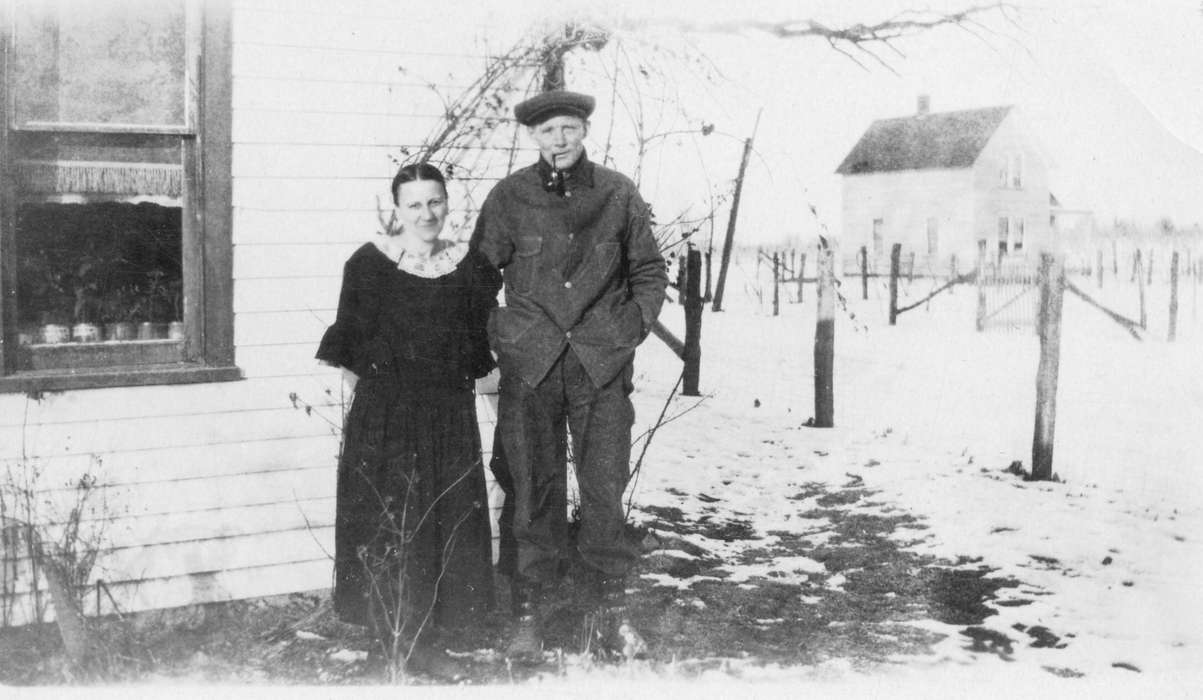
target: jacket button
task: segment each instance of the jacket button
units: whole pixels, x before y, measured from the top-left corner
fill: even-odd
[[[571,331],[567,331],[565,334],[566,339],[571,339]]]
[[[572,285],[571,281],[567,281],[564,283],[564,287],[568,289],[572,289]]]

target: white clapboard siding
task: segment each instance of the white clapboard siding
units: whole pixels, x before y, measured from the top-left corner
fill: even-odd
[[[257,312],[302,310],[318,308],[329,309],[337,307],[340,283],[340,274],[319,276],[300,276],[281,278],[262,277],[258,278],[237,278],[234,285],[234,312]]]
[[[266,210],[251,206],[236,207],[233,214],[234,245],[265,244],[361,243],[366,241],[380,228],[374,201],[369,199],[359,209],[347,208],[331,211],[310,211]]]
[[[83,500],[71,489],[39,492],[36,512],[46,540],[55,541],[73,509],[83,514],[81,530],[87,542],[95,532],[101,534],[103,565],[112,572],[122,568],[108,557],[122,549],[237,536],[251,536],[263,532],[332,526],[335,459],[331,455],[323,466],[221,476],[98,487]],[[24,521],[28,517],[18,508],[8,516],[14,521]]]
[[[462,88],[454,86],[443,88],[418,81],[395,70],[380,74],[361,74],[357,80],[321,80],[305,76],[297,76],[282,78],[246,76],[236,77],[233,84],[233,96],[245,109],[287,113],[307,112],[333,114],[382,114],[429,118],[436,118],[444,112],[449,98],[460,95]]]
[[[249,597],[264,597],[299,591],[305,591],[328,587],[331,583],[332,565],[327,557],[245,568],[203,571],[186,576],[126,581],[103,578],[108,593],[100,596],[89,594],[83,610],[86,615],[108,615],[207,603]],[[36,621],[33,612],[34,601],[31,593],[14,595],[12,624],[26,624]],[[43,590],[41,598],[47,609],[43,621],[54,621],[53,606],[48,605],[48,596]],[[119,602],[115,608],[109,594]]]
[[[449,94],[456,94],[468,88],[484,64],[481,60],[447,55],[435,57],[425,56],[409,51],[305,46],[280,43],[266,43],[256,37],[247,41],[235,42],[233,53],[235,78],[250,77],[256,78],[299,79],[345,83],[368,80],[392,80],[402,87],[425,89],[430,85]],[[439,63],[446,63],[447,70],[438,71]],[[398,50],[404,43],[397,41]]]
[[[241,178],[236,181],[233,188],[234,206],[268,203],[274,208],[297,210],[328,210],[348,206],[375,205],[377,195],[382,198],[382,207],[392,207],[388,192],[389,178],[324,178],[319,173],[289,178]],[[280,265],[287,269],[287,265]]]
[[[348,178],[358,179],[368,178],[380,181],[386,186],[396,171],[399,161],[405,157],[400,148],[408,147],[412,153],[420,150],[417,144],[363,145],[290,145],[284,148],[272,143],[244,143],[235,151],[233,167],[236,178],[280,178],[285,179],[318,177],[335,179]],[[535,150],[527,146],[525,136],[515,146],[512,135],[506,142],[488,148],[495,157],[508,163],[512,149],[515,163],[524,165],[535,160]],[[462,147],[448,151],[452,157],[469,156],[475,158],[483,149]]]
[[[335,308],[320,310],[313,310],[235,314],[235,341],[238,346],[273,345],[280,343],[311,342],[316,346],[325,330],[334,320],[336,313]]]
[[[296,178],[243,178],[235,182],[233,193],[236,206],[266,211],[329,211],[351,207],[361,211],[365,206],[371,211],[389,213],[393,205],[389,191],[390,178],[322,178],[317,176],[296,177]],[[465,204],[465,207],[453,208],[452,216],[467,208],[464,199],[469,198],[473,203],[481,201],[496,179],[461,179],[448,182],[448,196],[458,204]]]
[[[328,145],[298,145],[282,148],[275,144],[249,144],[242,144],[235,150],[232,167],[235,178],[250,177],[265,177],[288,178],[318,175],[329,178],[362,177],[378,178],[385,180],[392,177],[397,168],[396,159],[399,155],[399,145],[376,145],[354,146]]]
[[[236,363],[248,378],[294,377],[301,376],[313,377],[323,386],[337,392],[341,382],[338,370],[321,364],[314,358],[318,345],[315,340],[302,340],[294,342],[257,346],[244,346],[237,349]]]
[[[337,435],[323,434],[307,438],[267,439],[215,445],[191,446],[171,446],[140,450],[127,450],[109,453],[98,459],[94,455],[73,453],[39,458],[37,486],[43,490],[71,491],[82,475],[91,474],[96,478],[97,483],[114,490],[137,484],[179,483],[188,489],[194,481],[255,472],[286,471],[334,466],[337,458],[339,439]],[[329,418],[337,419],[342,409],[335,408],[328,411]],[[136,512],[145,512],[149,505],[139,504]],[[173,508],[175,504],[168,502],[161,507]]]
[[[233,383],[135,387],[113,390],[51,393],[38,400],[28,400],[23,396],[4,396],[5,404],[13,408],[0,412],[0,428],[26,427],[26,443],[34,437],[33,429],[48,424],[89,426],[96,423],[98,415],[109,421],[209,415],[289,407],[289,393],[297,392],[311,404],[325,404],[331,402],[321,396],[328,389],[338,390],[338,378],[318,366],[318,371],[291,378],[260,379],[255,378]]]
[[[253,440],[266,435],[277,437],[309,437],[326,433],[325,426],[308,419],[290,406],[277,409],[260,409],[211,414],[162,416],[98,421],[88,423],[44,424],[33,426],[12,426],[0,428],[0,460],[14,460],[21,457],[22,441],[27,454],[60,454],[75,452],[102,455],[126,449],[221,444]]]
[[[333,527],[335,506],[333,497],[301,499],[280,503],[236,505],[216,513],[211,510],[199,510],[115,517],[105,522],[99,532],[110,545],[100,561],[101,568],[111,575],[115,574],[123,578],[140,578],[187,574],[189,570],[180,566],[179,560],[166,560],[150,569],[145,562],[150,556],[161,554],[176,545],[191,545],[194,553],[199,549],[199,542],[243,540],[265,534],[306,532],[316,534],[319,540],[325,540],[327,530]],[[19,568],[29,568],[27,549],[11,562]],[[61,532],[62,526],[47,527],[45,537],[52,541]],[[33,582],[27,578],[14,584],[18,590],[33,590]],[[80,528],[87,532],[97,524],[89,523]],[[303,552],[308,556],[315,556],[317,552]]]
[[[363,242],[349,242],[340,244],[254,244],[234,246],[233,255],[234,278],[236,282],[249,279],[281,278],[340,277],[344,263]]]
[[[301,9],[289,1],[286,14],[278,3],[240,3],[236,5],[237,19],[248,40],[269,44],[300,45],[315,49],[336,48],[370,51],[392,51],[464,62],[481,59],[484,55],[479,53],[483,46],[449,46],[443,33],[439,31],[414,31],[421,20],[422,9],[414,13],[415,5],[409,2],[405,17],[397,16],[394,5],[387,13],[376,7],[376,11],[354,12],[344,3],[326,3],[320,7]],[[435,27],[447,19],[444,8],[439,8],[433,13],[429,13],[427,19],[435,21]],[[457,20],[471,18],[472,14],[460,14]],[[368,15],[373,15],[370,21],[363,21]],[[442,64],[432,63],[436,70]]]
[[[291,145],[316,144],[362,146],[392,146],[417,142],[426,136],[432,126],[432,116],[390,114],[360,114],[352,112],[297,112],[280,110],[246,109],[235,113],[232,126],[233,140],[237,143],[255,143]]]

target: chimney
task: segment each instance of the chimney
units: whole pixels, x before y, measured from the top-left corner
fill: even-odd
[[[919,94],[917,100],[917,114],[920,116],[925,116],[929,114],[930,110],[930,96],[926,94]]]

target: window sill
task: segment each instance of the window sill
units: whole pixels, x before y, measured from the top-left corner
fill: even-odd
[[[200,383],[235,381],[243,379],[241,370],[237,367],[215,367],[183,363],[164,365],[118,366],[99,369],[74,370],[68,369],[19,372],[0,378],[0,393],[33,393],[117,387]]]

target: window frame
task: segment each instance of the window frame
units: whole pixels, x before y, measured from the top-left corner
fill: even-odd
[[[138,364],[137,357],[146,353],[137,343],[75,350],[111,355],[112,364],[94,367],[64,367],[52,369],[22,369],[18,368],[17,275],[15,216],[17,196],[11,150],[12,133],[45,130],[14,128],[8,62],[12,45],[12,3],[5,1],[0,24],[0,139],[0,290],[0,393],[53,391],[107,387],[241,380],[242,373],[234,364],[232,257],[232,41],[230,0],[212,0],[199,4],[199,56],[190,56],[189,68],[195,69],[198,96],[194,111],[195,131],[180,135],[184,188],[181,198],[181,254],[184,270],[183,319],[186,330],[179,361]],[[131,134],[133,138],[165,133],[158,127],[99,129],[89,127],[79,131],[56,128],[59,133],[86,134]]]
[[[1025,232],[1025,221],[1023,217],[1013,217],[1010,227],[1009,235],[1010,251],[1013,255],[1023,250],[1024,246]]]
[[[1003,158],[1003,164],[1000,170],[1000,178],[999,187],[1003,189],[1018,190],[1023,190],[1023,172],[1024,160],[1022,151],[1007,152]]]

